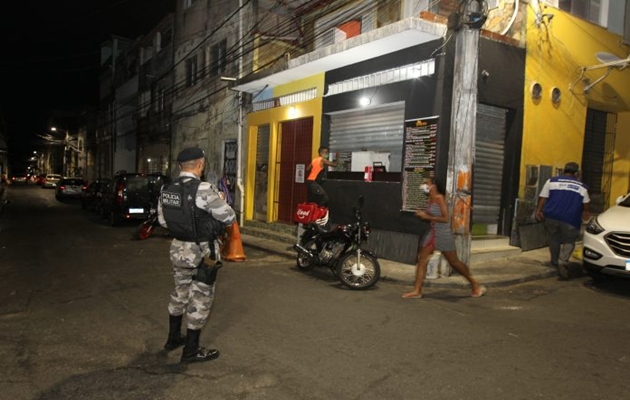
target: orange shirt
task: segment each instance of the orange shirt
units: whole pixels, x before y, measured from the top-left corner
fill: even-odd
[[[311,163],[311,168],[308,178],[307,176],[307,180],[311,181],[315,181],[320,173],[323,169],[323,157],[319,156],[315,158],[314,158]]]

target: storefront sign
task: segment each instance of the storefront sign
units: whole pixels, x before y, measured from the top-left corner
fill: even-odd
[[[427,206],[428,197],[419,189],[426,178],[433,178],[435,173],[435,169],[438,117],[427,118],[405,121],[405,149],[403,169],[403,199],[402,210],[415,212],[418,208],[425,209]]]

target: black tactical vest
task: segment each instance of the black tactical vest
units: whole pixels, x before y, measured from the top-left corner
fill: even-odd
[[[163,215],[172,236],[177,239],[182,241],[197,242],[205,242],[214,240],[224,229],[223,224],[206,211],[199,208],[195,205],[196,194],[201,181],[190,177],[180,177],[172,182],[169,186],[163,189],[161,193],[160,200],[162,207]],[[184,179],[189,179],[185,182],[184,183]]]

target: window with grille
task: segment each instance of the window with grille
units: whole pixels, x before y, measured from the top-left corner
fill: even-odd
[[[588,109],[585,130],[581,177],[582,181],[588,185],[589,195],[591,199],[590,207],[591,211],[595,214],[603,212],[608,206],[610,199],[610,194],[612,177],[612,173],[617,115],[612,113],[608,113],[592,109]]]
[[[187,59],[185,63],[186,71],[186,84],[188,87],[192,86],[196,84],[198,78],[197,63],[197,55],[195,54]]]
[[[606,27],[608,26],[608,16],[609,0],[558,0],[558,7],[562,10],[566,11],[575,16],[590,22]]]
[[[212,58],[211,65],[211,73],[214,77],[225,73],[226,71],[227,59],[227,41],[228,40],[224,39],[216,44],[212,46],[212,52],[211,56]]]

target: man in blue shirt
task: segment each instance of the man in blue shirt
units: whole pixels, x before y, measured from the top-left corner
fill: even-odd
[[[587,186],[576,178],[580,167],[574,162],[570,162],[565,165],[563,175],[550,178],[545,184],[540,192],[536,215],[537,220],[544,221],[548,234],[551,263],[558,268],[558,274],[563,279],[568,279],[569,275],[567,267],[577,239],[579,237],[582,221],[589,219],[589,205],[590,199]]]

